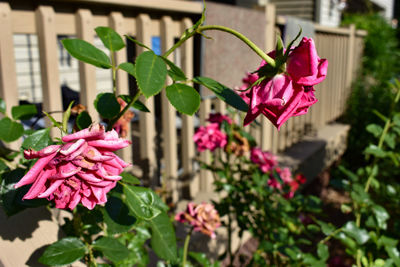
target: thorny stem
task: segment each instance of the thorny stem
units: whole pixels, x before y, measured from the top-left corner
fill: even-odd
[[[113,92],[116,96],[116,75],[117,67],[115,65],[115,60],[114,56],[115,58],[114,52],[109,53],[111,54],[112,71],[112,78],[113,88]]]
[[[183,254],[182,267],[185,267],[186,265],[188,249],[190,241],[190,239],[193,229],[193,227],[192,227],[187,235],[185,239],[183,251]]]
[[[270,57],[261,49],[251,41],[245,36],[237,31],[227,27],[218,25],[206,25],[204,26],[200,26],[195,30],[189,33],[178,41],[175,45],[168,50],[163,56],[166,57],[171,54],[174,50],[180,46],[187,40],[193,36],[197,33],[201,34],[203,32],[209,30],[216,30],[225,32],[229,33],[233,35],[242,41],[247,45],[271,66],[274,67],[276,66],[275,60]]]

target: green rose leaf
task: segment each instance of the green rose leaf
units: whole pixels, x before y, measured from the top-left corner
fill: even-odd
[[[121,107],[113,93],[100,93],[102,94],[98,94],[94,102],[94,105],[96,109],[103,118],[110,119],[118,115],[120,111]]]
[[[101,68],[108,69],[112,67],[109,57],[101,50],[97,48],[91,44],[83,40],[77,39],[65,39],[61,41],[64,47],[69,53],[72,56],[79,60],[93,65]]]
[[[43,254],[39,259],[39,262],[50,266],[57,265],[66,265],[72,263],[81,258],[85,255],[86,251],[86,247],[82,241],[75,237],[68,237],[54,243],[47,248],[46,249]]]
[[[102,237],[95,241],[93,245],[93,249],[97,250],[102,252],[104,256],[110,260],[115,263],[124,260],[129,254],[129,250],[121,243],[117,240],[113,238],[109,237]]]
[[[113,52],[118,51],[126,46],[123,40],[119,34],[112,29],[108,27],[96,27],[95,30],[97,34],[106,48]]]
[[[187,78],[183,71],[177,66],[172,62],[166,58],[162,57],[161,57],[167,64],[170,68],[168,71],[168,75],[175,81],[186,81],[187,79]]]
[[[200,96],[194,88],[187,85],[183,84],[174,83],[166,88],[166,95],[170,103],[180,112],[188,115],[192,115],[199,109],[201,100]]]
[[[343,232],[344,232],[348,235],[354,238],[358,244],[362,245],[362,244],[366,243],[369,239],[370,238],[367,231],[365,229],[361,229],[357,227],[354,221],[349,221],[351,222],[347,222],[343,228]]]
[[[136,100],[133,104],[132,107],[140,111],[145,112],[150,112],[150,111],[140,100]],[[132,99],[134,97],[127,95],[120,95],[119,97],[125,101],[127,103],[129,103]]]
[[[320,226],[323,233],[327,236],[331,235],[331,232],[332,234],[334,230],[335,232],[335,226],[332,225],[332,224],[317,220],[317,222]]]
[[[212,266],[208,258],[204,253],[194,252],[189,252],[188,255],[198,263],[202,266],[203,266],[207,267]]]
[[[125,203],[123,203],[121,199],[111,196],[108,200],[105,206],[105,209],[102,209],[103,215],[104,220],[107,226],[107,233],[112,234],[123,233],[128,231],[132,228],[134,223],[136,222],[136,218],[129,214],[129,210]]]
[[[0,99],[0,113],[5,114],[6,112],[6,105],[5,101],[1,98]]]
[[[167,214],[163,211],[155,217],[149,221],[150,227],[151,225],[152,233],[151,246],[155,253],[162,259],[174,262],[177,260],[177,248],[175,232],[172,224],[170,219]]]
[[[204,77],[194,77],[193,81],[206,87],[215,93],[217,97],[231,106],[241,111],[246,112],[247,112],[248,108],[248,106],[241,97],[232,90],[214,80],[210,78]]]
[[[45,128],[34,132],[25,138],[22,144],[22,148],[25,149],[29,149],[31,148],[37,151],[42,149],[48,146],[52,143],[52,141],[50,137],[50,130],[49,128]]]
[[[15,190],[14,186],[25,174],[25,169],[18,168],[11,171],[2,172],[0,177],[1,183],[0,189],[1,205],[7,216],[11,216],[27,208],[31,207],[35,207],[42,206],[48,204],[48,199],[42,199],[22,200],[23,196],[27,193],[30,187],[26,186],[16,189]]]
[[[376,137],[379,137],[381,134],[383,130],[381,126],[376,124],[369,124],[366,128],[367,131],[371,133]]]
[[[126,198],[126,202],[130,210],[134,213],[137,218],[145,220],[150,220],[154,218],[159,215],[162,211],[166,211],[168,208],[162,201],[153,191],[147,188],[141,187],[131,186],[123,183],[123,187],[124,194]]]
[[[75,122],[77,126],[80,130],[87,128],[92,124],[92,120],[88,112],[84,111],[82,111],[77,117]]]
[[[33,117],[37,114],[37,109],[35,105],[31,104],[27,105],[23,105],[17,106],[12,107],[12,108],[11,112],[13,119],[17,120],[22,119],[20,120],[25,120],[29,119]]]
[[[390,218],[389,214],[384,207],[383,207],[379,205],[373,205],[372,208],[372,210],[374,214],[378,224],[379,228],[384,229],[388,228],[387,227],[386,221]]]
[[[135,65],[129,62],[124,62],[126,63],[122,63],[117,67],[122,70],[123,70],[129,74],[134,77],[136,76],[135,67]]]
[[[326,261],[329,257],[329,251],[328,246],[322,243],[319,243],[317,249],[317,253],[319,257],[322,261]]]
[[[137,185],[141,183],[139,179],[131,174],[127,172],[123,172],[119,175],[123,177],[122,178],[124,183],[128,183],[133,185]]]
[[[125,37],[137,45],[151,51],[153,51],[153,50],[144,44],[137,40],[131,37],[132,36],[125,35]]]
[[[62,122],[62,128],[64,132],[67,132],[68,123],[71,113],[71,109],[74,102],[75,101],[71,101],[66,111],[64,112]]]
[[[0,140],[2,140],[6,142],[11,142],[16,140],[20,138],[23,134],[24,130],[22,124],[19,123],[11,120],[10,118],[6,117],[0,120]]]
[[[382,150],[382,149],[375,145],[371,144],[365,149],[364,153],[373,155],[373,156],[381,158],[386,156],[386,152]]]
[[[136,59],[136,77],[138,85],[144,96],[148,98],[159,93],[162,89],[166,81],[167,72],[167,68],[165,62],[158,56],[151,51],[147,51],[140,54]]]

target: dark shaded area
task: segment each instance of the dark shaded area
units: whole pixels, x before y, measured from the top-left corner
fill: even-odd
[[[38,260],[47,248],[50,245],[45,245],[37,249],[33,252],[29,258],[26,263],[27,266],[36,267],[43,267],[48,266],[43,264],[42,264],[38,262]]]
[[[0,235],[2,239],[7,240],[13,241],[17,238],[23,240],[32,237],[32,233],[39,227],[39,222],[45,220],[52,220],[51,214],[44,206],[39,208],[34,208],[25,210],[11,217],[7,217],[3,210],[0,208]]]

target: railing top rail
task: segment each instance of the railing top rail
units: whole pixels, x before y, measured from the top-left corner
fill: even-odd
[[[315,23],[313,23],[316,31],[324,33],[336,34],[341,35],[348,35],[350,34],[350,30],[349,28],[337,27],[333,27],[325,26]],[[276,23],[279,25],[284,25],[286,22],[286,18],[283,16],[277,16]],[[357,30],[356,32],[356,36],[358,36],[362,37],[367,35],[367,31],[363,30]]]
[[[158,10],[162,10],[172,12],[178,12],[194,14],[201,14],[203,9],[203,4],[200,2],[193,2],[174,0],[50,0],[47,2],[56,2],[80,3],[100,5],[105,5],[120,6],[141,8],[145,9]]]

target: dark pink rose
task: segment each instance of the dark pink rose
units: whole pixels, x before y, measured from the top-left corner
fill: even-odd
[[[215,231],[221,224],[219,215],[217,211],[212,204],[204,203],[198,205],[194,203],[190,202],[187,206],[186,211],[179,213],[175,216],[175,220],[176,220],[182,223],[188,223],[193,227],[194,231],[198,231],[210,236],[213,240],[216,236]]]
[[[23,199],[46,198],[55,202],[57,208],[65,208],[74,209],[77,204],[81,203],[89,209],[93,209],[96,204],[104,204],[107,200],[106,194],[116,185],[116,182],[122,178],[119,174],[129,165],[112,152],[130,145],[130,141],[120,139],[115,131],[105,132],[103,126],[99,125],[94,126],[66,136],[62,138],[63,144],[49,146],[39,151],[29,150],[24,151],[25,158],[29,159],[38,158],[37,162],[15,186],[17,188],[29,184],[33,184]]]
[[[265,79],[259,84],[252,87],[249,92],[240,93],[240,95],[249,106],[249,109],[244,120],[244,125],[247,125],[257,118],[258,115],[263,114],[279,129],[290,117],[302,115],[307,113],[309,107],[317,102],[314,93],[313,85],[320,83],[326,77],[328,62],[326,59],[320,59],[317,54],[313,40],[309,38],[303,38],[299,46],[295,47],[290,53],[287,63],[287,71]],[[248,79],[255,80],[259,79],[258,75],[254,74]],[[268,55],[275,59],[275,51],[271,51]],[[268,63],[262,61],[260,68]]]
[[[229,116],[225,115],[223,115],[220,113],[210,113],[209,117],[207,121],[213,123],[218,123],[219,125],[224,121],[225,121],[229,124],[232,124],[232,120]]]
[[[321,82],[325,79],[327,73],[328,63],[327,59],[320,59],[317,53],[314,42],[312,38],[303,37],[303,38],[299,45],[293,49],[290,53],[287,63],[287,71],[294,83],[305,86],[312,86],[317,84]]]
[[[213,151],[217,148],[220,147],[220,148],[224,147],[227,143],[227,139],[226,135],[222,132],[220,131],[218,123],[211,123],[205,127],[203,126],[199,127],[199,128],[193,137],[194,142],[197,144],[197,148],[200,152],[209,149],[207,150]]]
[[[259,148],[252,148],[250,158],[253,163],[257,164],[264,173],[268,172],[274,168],[277,164],[277,157],[271,153],[266,151],[264,152]]]

